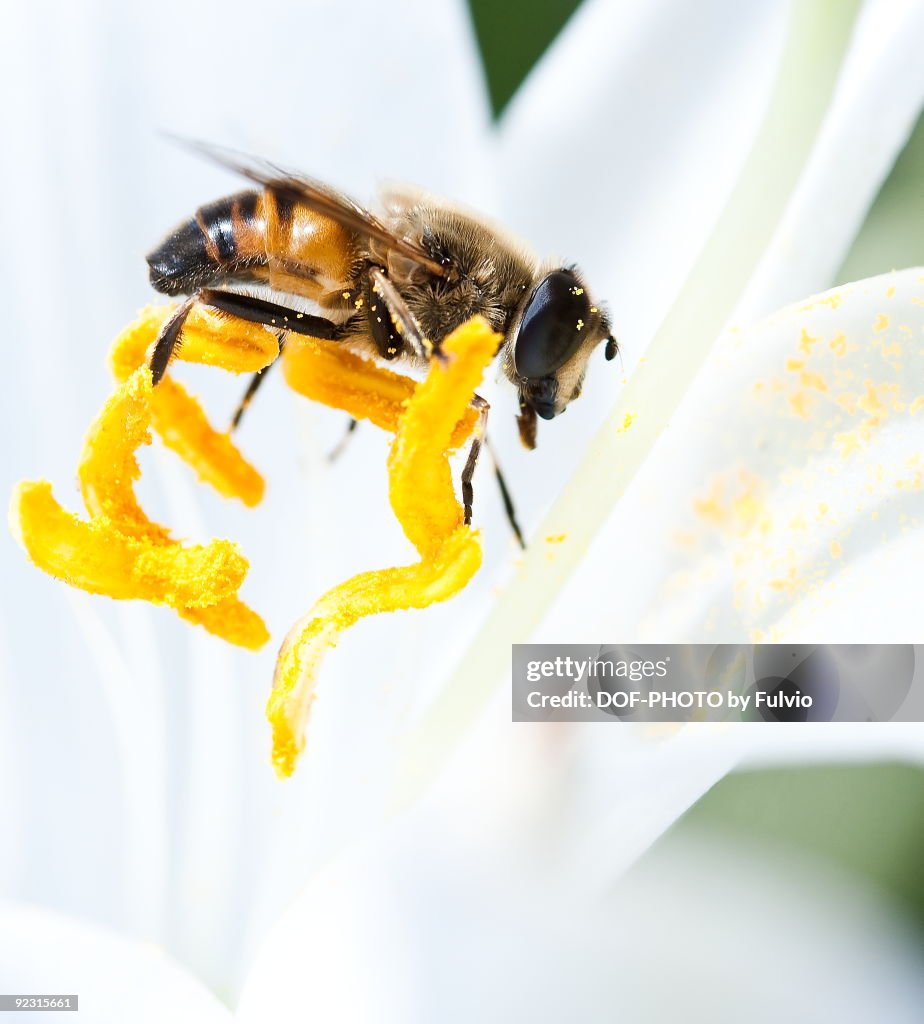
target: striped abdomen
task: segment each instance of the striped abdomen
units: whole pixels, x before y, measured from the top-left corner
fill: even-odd
[[[193,217],[176,228],[147,256],[151,283],[157,291],[170,295],[189,294],[202,287],[233,281],[260,281],[277,289],[315,298],[348,282],[356,255],[356,239],[347,229],[304,206],[267,191],[243,191],[199,208]]]

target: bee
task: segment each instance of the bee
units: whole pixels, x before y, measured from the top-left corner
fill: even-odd
[[[334,340],[376,359],[420,367],[441,356],[441,341],[472,316],[480,313],[503,338],[498,350],[503,373],[519,393],[518,429],[524,446],[536,446],[537,417],[551,421],[579,396],[591,353],[603,342],[606,360],[613,360],[618,349],[606,311],[594,301],[576,266],[540,261],[498,227],[450,203],[407,186],[382,190],[378,216],[325,184],[266,162],[203,143],[184,143],[211,160],[243,176],[256,186],[200,207],[147,255],[151,284],[161,294],[186,297],[165,324],[153,348],[150,365],[155,385],[161,380],[182,336],[183,324],[195,304],[276,329],[281,350],[289,333]],[[486,437],[488,403],[475,395],[480,421],[461,477],[466,524],[472,520],[472,478],[480,448]],[[253,377],[231,423],[234,429],[265,375],[265,370]],[[523,543],[508,490],[494,460],[506,512],[519,542]],[[296,308],[307,300],[315,314]]]

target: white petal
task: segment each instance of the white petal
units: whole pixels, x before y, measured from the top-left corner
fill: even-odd
[[[920,580],[916,568],[923,549],[919,523],[924,512],[924,468],[921,457],[924,356],[924,273],[917,268],[845,286],[783,310],[758,326],[728,331],[719,342],[658,445],[537,633],[592,643],[630,637],[639,641],[735,642],[757,640],[803,643],[909,642],[917,633]],[[819,725],[813,730],[760,732],[760,739],[789,751],[788,736],[798,734],[802,753],[816,741],[841,750],[868,744],[871,751],[924,752],[921,730],[889,726],[846,729]],[[581,597],[586,594],[607,595],[594,604]]]
[[[618,996],[624,1019],[662,1021],[707,1019],[722,1024],[768,1024],[810,1018],[818,1024],[860,1024],[874,1018],[910,1024],[920,1012],[922,985],[917,937],[901,917],[901,912],[855,876],[843,875],[814,859],[737,840],[733,844],[708,834],[684,841],[669,840],[614,888],[607,910],[616,917],[609,948],[611,964],[630,964]]]
[[[735,315],[747,322],[831,284],[878,191],[913,129],[924,100],[924,70],[918,42],[924,32],[924,8],[914,0],[876,0],[865,5],[858,20],[831,104],[810,159],[773,240]]]
[[[554,638],[558,643],[679,642],[873,642],[914,638],[917,618],[917,559],[878,556],[924,513],[924,473],[920,453],[924,360],[924,273],[912,269],[842,288],[782,311],[761,325],[724,334],[638,475],[534,633],[516,633],[515,640]],[[922,728],[889,724],[861,726],[690,728],[657,743],[593,725],[568,730],[574,752],[564,801],[572,806],[574,832],[589,853],[605,847],[616,864],[635,855],[742,756],[803,758],[813,747],[824,756],[915,756],[924,751]],[[408,742],[401,793],[406,798],[425,786],[494,686],[492,651],[510,650],[510,620],[498,624],[495,611],[465,665]],[[562,544],[540,541],[541,564],[552,580]],[[466,764],[493,763],[465,744]]]
[[[0,989],[5,993],[78,995],[79,1020],[100,1024],[160,1024],[167,1019],[182,1024],[231,1024],[232,1014],[215,996],[155,946],[140,944],[111,932],[32,907],[0,904]],[[51,1013],[34,1015],[36,1020],[53,1018]]]
[[[588,884],[558,852],[558,833],[513,843],[482,829],[476,842],[463,842],[449,830],[413,819],[389,835],[363,845],[319,876],[275,929],[252,970],[237,1015],[242,1024],[303,1014],[306,1020],[335,1020],[340,1024],[455,1022],[665,1021],[682,1020],[766,1023],[802,1019],[812,991],[811,1019],[819,1024],[854,1024],[877,1018],[908,1024],[918,1019],[922,988],[914,935],[854,879],[840,879],[807,861],[770,859],[764,849],[724,849],[717,843],[669,843],[617,885]],[[604,866],[610,850],[599,846],[596,858]]]
[[[709,3],[686,9],[670,3],[612,4],[601,2],[583,6],[525,85],[502,125],[506,218],[540,243],[542,250],[575,259],[586,268],[592,295],[608,302],[622,357],[615,367],[592,361],[580,403],[540,434],[541,454],[527,458],[520,452],[512,419],[499,414],[505,400],[496,404],[491,435],[501,447],[509,480],[530,529],[573,474],[576,452],[585,452],[638,362],[670,309],[676,333],[672,343],[683,351],[733,280],[728,308],[707,328],[711,342],[742,296],[794,194],[801,195],[800,175],[817,164],[815,134],[826,129],[826,102],[836,95],[839,124],[860,90],[837,91],[841,60],[848,52],[855,9],[843,6]],[[902,142],[898,127],[878,149],[874,168],[852,174],[854,203],[867,199],[887,158]],[[809,246],[816,272],[800,295],[828,286],[822,263],[842,253],[846,244],[836,233]],[[889,54],[847,61],[860,78],[874,65],[875,77],[888,75]],[[714,256],[724,240],[727,263],[717,272]]]
[[[730,4],[717,0],[690,6],[671,2],[588,0],[578,10],[523,85],[500,123],[503,217],[547,256],[576,260],[586,270],[595,296],[611,303],[617,333],[631,355],[653,333],[701,249],[730,192],[754,138],[773,85],[787,21],[787,5],[771,3]]]
[[[811,15],[809,6],[701,4],[685,13],[672,4],[585,4],[524,86],[502,124],[506,216],[548,251],[566,255],[587,266],[592,293],[609,301],[626,368],[632,370],[701,250],[732,187],[766,109],[784,29],[800,31],[799,16]],[[800,297],[828,287],[880,186],[913,125],[924,96],[924,71],[916,50],[923,15],[919,4],[886,2],[866,4],[856,22],[831,100],[796,187],[739,304],[740,317],[748,322]],[[566,483],[575,450],[585,450],[617,387],[601,365],[592,365],[579,409],[541,435],[543,470],[539,475],[510,454],[508,477],[523,506],[536,515]],[[797,86],[806,108],[825,99],[821,58]],[[517,452],[514,427],[495,413],[492,431],[508,451]],[[769,192],[780,165],[770,161],[762,170]],[[817,34],[803,25],[804,45],[818,52]],[[747,216],[756,221],[763,213],[758,202]]]
[[[861,281],[797,303],[753,327],[733,327],[722,336],[623,502],[617,507],[579,573],[554,609],[570,628],[579,628],[588,608],[568,612],[569,598],[590,585],[589,593],[607,592],[606,602],[585,621],[580,634],[589,635],[600,622],[618,623],[633,635],[730,641],[773,637],[786,616],[788,643],[807,638],[815,610],[822,614],[841,573],[864,555],[903,538],[903,526],[924,509],[917,450],[921,434],[920,402],[924,349],[921,344],[924,289],[920,268]],[[890,621],[872,608],[858,608],[827,641],[876,640],[886,627],[894,637],[915,620],[912,607],[903,614],[891,604],[899,619]],[[914,593],[911,566],[903,576],[881,591]],[[632,594],[606,578],[616,567],[633,581]]]

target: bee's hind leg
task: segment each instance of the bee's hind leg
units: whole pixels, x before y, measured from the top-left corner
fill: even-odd
[[[517,520],[511,496],[495,455],[488,441],[486,433],[489,408],[489,403],[477,394],[470,403],[478,410],[479,417],[461,478],[465,525],[470,525],[472,520],[473,489],[472,481],[482,444],[487,447],[494,469],[508,521],[520,547],[525,549],[525,542]]]
[[[197,302],[239,319],[288,332],[325,340],[337,340],[344,335],[344,327],[326,318],[302,312],[273,302],[234,292],[211,289],[202,289],[195,298]]]
[[[184,324],[195,305],[203,305],[236,318],[289,332],[326,340],[337,339],[344,334],[344,327],[326,318],[301,312],[282,305],[257,298],[232,292],[213,289],[202,289],[189,297],[177,308],[164,325],[156,341],[150,362],[154,385],[161,380],[180,342]]]

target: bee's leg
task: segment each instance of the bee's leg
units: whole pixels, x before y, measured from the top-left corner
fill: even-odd
[[[434,356],[441,359],[446,358],[423,334],[415,318],[397,289],[380,268],[372,266],[368,273],[373,293],[383,300],[400,337],[393,338],[390,326],[377,317],[371,301],[367,303],[367,315],[372,336],[384,357],[393,358],[401,347],[397,342],[406,346],[420,359],[428,361]]]
[[[253,375],[233,415],[229,428],[232,432],[237,429],[240,424],[243,415],[271,368],[275,363],[275,361]],[[286,336],[285,332],[278,332],[277,337],[279,345],[279,354],[281,355],[284,348]]]
[[[488,420],[489,403],[480,396],[475,395],[470,404],[478,410],[478,417],[474,430],[468,456],[461,477],[461,482],[464,512],[464,525],[471,525],[472,517],[473,491],[472,481]]]
[[[232,292],[203,288],[198,294],[198,302],[237,318],[250,322],[278,328],[283,331],[325,340],[337,340],[345,334],[343,326],[323,317],[301,312],[282,305],[257,298]]]
[[[526,449],[531,450],[536,449],[537,417],[535,410],[525,402],[521,395],[520,400],[520,412],[516,419],[521,442]]]
[[[477,409],[479,414],[467,460],[461,476],[465,524],[470,526],[472,518],[473,491],[472,480],[482,445],[486,447],[492,461],[508,521],[521,549],[526,547],[522,532],[517,520],[511,496],[495,455],[486,435],[489,408],[489,404],[482,396],[474,395],[471,405]]]
[[[327,458],[328,462],[333,463],[341,456],[358,424],[358,420],[351,417],[345,432],[341,439],[328,454]]]
[[[149,365],[152,375],[152,383],[156,386],[161,380],[178,345],[183,326],[196,301],[196,296],[191,296],[184,301],[165,322],[155,343]]]
[[[212,289],[203,289],[185,300],[165,323],[155,344],[150,363],[154,385],[158,384],[166,371],[168,364],[180,341],[183,326],[190,312],[196,304],[205,305],[224,313],[249,322],[278,327],[286,331],[322,339],[335,339],[343,335],[342,326],[322,317],[306,314],[281,305],[246,295]]]
[[[512,498],[489,438],[485,435],[484,442],[494,467],[495,476],[498,484],[504,508],[509,524],[521,549],[525,550],[526,546],[522,532],[518,522]]]

